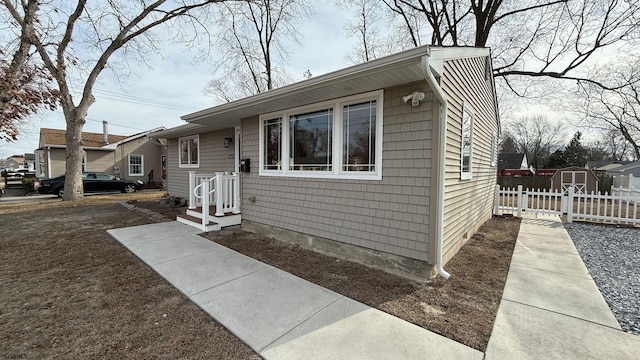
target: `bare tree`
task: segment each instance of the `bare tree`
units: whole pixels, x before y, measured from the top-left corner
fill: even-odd
[[[24,6],[24,21],[16,33],[19,37],[19,41],[12,43],[8,40],[4,48],[0,50],[0,140],[15,141],[20,133],[19,125],[23,122],[25,118],[35,113],[43,107],[55,110],[59,92],[53,89],[52,78],[43,67],[30,61],[30,45],[28,38],[33,29],[34,18],[39,5],[38,1],[30,0]],[[5,14],[4,19],[9,24],[12,20],[9,14]]]
[[[7,12],[20,29],[27,29],[26,34],[16,36],[21,45],[26,42],[29,48],[33,47],[38,55],[41,65],[52,78],[58,87],[60,104],[66,121],[66,170],[64,200],[82,199],[83,193],[81,166],[83,156],[82,139],[82,130],[89,108],[95,101],[92,89],[102,71],[111,65],[116,53],[123,55],[126,61],[141,60],[156,50],[157,39],[152,31],[162,25],[176,24],[182,18],[193,20],[192,24],[197,24],[196,20],[190,17],[191,13],[221,0],[193,0],[167,4],[165,0],[153,1],[125,1],[91,2],[79,0],[74,4],[66,2],[56,2],[40,3],[35,12],[31,12],[32,2],[3,0],[2,11]],[[79,97],[74,99],[72,89],[74,85],[82,89]],[[26,26],[32,20],[34,26]]]
[[[577,114],[581,119],[580,124],[599,130],[604,133],[609,133],[608,138],[615,140],[621,138],[626,142],[627,146],[622,146],[616,141],[616,153],[627,147],[631,149],[633,158],[640,159],[640,59],[633,57],[628,58],[621,58],[615,63],[609,63],[598,69],[601,74],[597,74],[613,83],[626,83],[624,87],[604,88],[591,83],[579,83],[577,87],[577,94],[573,97],[574,101],[562,103],[558,107]]]
[[[627,51],[637,44],[640,28],[640,5],[632,1],[608,0],[530,0],[514,1],[492,0],[382,0],[390,13],[395,15],[397,22],[404,25],[405,38],[415,46],[427,43],[422,39],[429,39],[429,44],[440,46],[456,45],[461,46],[491,47],[494,66],[494,75],[504,81],[505,86],[520,96],[527,96],[531,94],[530,82],[519,83],[518,79],[544,78],[565,79],[592,83],[604,88],[615,88],[625,84],[605,84],[601,79],[591,77],[586,68],[590,61],[605,49],[614,48],[618,50],[624,46]]]
[[[397,35],[392,32],[385,33],[388,28],[388,24],[381,9],[384,4],[381,0],[350,0],[348,1],[336,1],[336,3],[341,9],[353,11],[354,16],[354,20],[347,22],[344,28],[345,33],[347,37],[357,37],[357,41],[352,52],[347,55],[346,59],[352,63],[356,64],[372,60],[376,58],[390,54],[398,50],[394,36]]]
[[[223,74],[211,80],[204,91],[224,101],[231,101],[241,97],[261,93],[291,82],[290,78],[281,66],[288,56],[285,46],[285,40],[299,42],[300,35],[297,29],[297,23],[308,16],[311,10],[311,2],[307,0],[258,0],[248,1],[229,2],[218,8],[216,16],[216,24],[221,31],[218,47],[221,55],[215,65],[216,73]]]
[[[544,116],[538,115],[533,116],[524,116],[519,121],[508,123],[506,132],[514,141],[518,151],[526,154],[529,164],[535,168],[539,168],[545,165],[548,157],[555,149],[560,147],[560,144],[564,135],[563,130],[563,124],[559,122],[554,124]]]

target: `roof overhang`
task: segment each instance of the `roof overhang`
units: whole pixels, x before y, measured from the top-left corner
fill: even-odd
[[[422,58],[429,55],[430,47],[422,46],[407,51],[353,66],[269,91],[183,116],[182,119],[188,122],[211,125],[215,124],[214,129],[239,125],[241,119],[262,114],[275,112],[290,108],[302,106],[347,96],[386,88],[417,81],[424,80]]]
[[[325,101],[425,80],[426,76],[425,67],[429,65],[436,74],[441,75],[443,66],[441,62],[451,59],[468,57],[489,56],[491,52],[486,48],[434,47],[422,46],[399,53],[370,61],[262,93],[181,116],[188,124],[155,133],[151,137],[162,138],[172,138],[239,126],[242,119]]]

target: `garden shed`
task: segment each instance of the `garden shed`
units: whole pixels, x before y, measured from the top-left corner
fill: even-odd
[[[551,177],[551,190],[565,192],[567,192],[569,187],[573,186],[576,194],[582,194],[597,193],[598,189],[598,178],[591,170],[579,167],[571,167],[560,169]]]

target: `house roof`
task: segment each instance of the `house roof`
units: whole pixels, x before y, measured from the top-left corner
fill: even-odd
[[[182,116],[182,119],[190,123],[203,125],[190,127],[185,125],[155,134],[159,137],[176,137],[188,133],[193,134],[196,129],[200,132],[217,130],[240,125],[241,119],[348,96],[418,81],[424,81],[426,77],[426,67],[430,66],[433,72],[439,75],[442,73],[443,61],[452,59],[489,56],[491,51],[487,48],[463,47],[438,47],[422,46],[399,53],[370,61],[258,94]]]
[[[53,146],[66,147],[66,142],[65,135],[66,131],[58,129],[41,128],[40,133],[40,147]],[[105,146],[104,139],[102,133],[82,132],[82,143],[84,147],[95,148],[100,148]],[[108,140],[109,144],[128,138],[126,136],[108,134]]]
[[[511,154],[499,154],[498,159],[498,170],[513,169],[521,169],[523,162],[525,159],[525,153],[513,153]],[[529,165],[525,163],[525,169]]]
[[[630,161],[619,161],[609,160],[606,160],[602,161],[587,161],[586,166],[588,169],[597,170],[609,170],[630,163]]]
[[[615,168],[615,169],[608,170],[608,173],[612,175],[632,175],[635,177],[640,177],[640,161],[636,161],[620,166]]]

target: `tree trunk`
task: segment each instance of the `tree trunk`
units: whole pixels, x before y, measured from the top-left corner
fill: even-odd
[[[65,158],[66,162],[65,171],[65,178],[63,200],[68,201],[78,200],[83,198],[82,165],[84,157],[84,152],[82,142],[82,129],[84,124],[88,106],[84,110],[78,107],[64,108],[64,113],[67,125],[65,134],[66,146]]]

